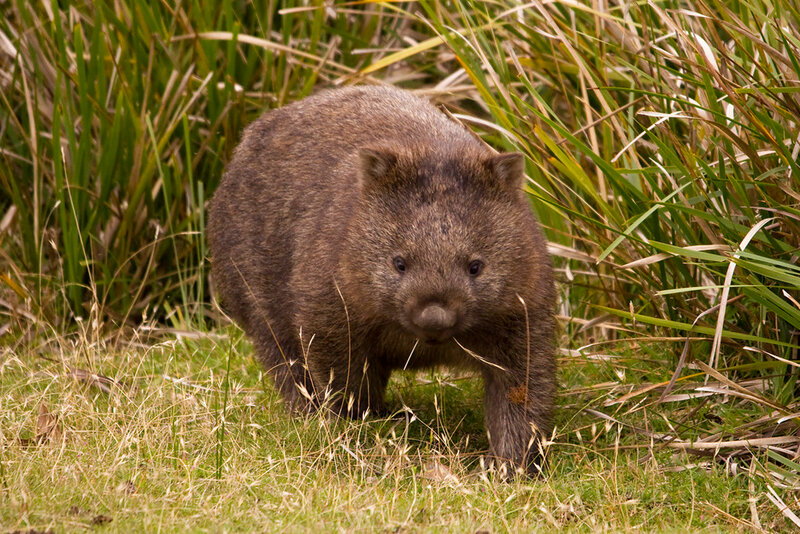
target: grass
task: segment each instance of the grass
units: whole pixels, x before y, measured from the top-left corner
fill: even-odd
[[[550,450],[550,475],[546,480],[499,483],[480,469],[480,457],[488,449],[481,418],[479,379],[436,373],[396,375],[390,387],[390,403],[397,412],[395,418],[352,421],[287,417],[273,388],[260,382],[261,373],[239,331],[232,330],[217,335],[177,338],[144,348],[133,346],[112,350],[80,344],[53,362],[33,352],[9,355],[0,368],[0,421],[3,427],[0,522],[8,530],[41,531],[98,527],[110,531],[152,531],[311,530],[491,532],[629,530],[753,531],[755,523],[768,530],[786,530],[791,525],[766,496],[770,487],[784,500],[794,494],[774,483],[760,464],[767,462],[765,452],[756,452],[750,468],[746,459],[690,458],[628,429],[631,418],[656,433],[682,424],[692,403],[669,403],[671,407],[633,416],[618,413],[621,423],[604,422],[591,415],[615,389],[624,389],[631,380],[619,378],[616,367],[631,358],[642,371],[664,379],[669,373],[657,355],[645,361],[630,353],[613,360],[562,358],[562,392],[556,432]],[[702,418],[714,419],[719,414],[743,420],[757,418],[759,409],[719,404],[700,406]],[[92,374],[76,372],[89,366],[102,378],[92,386]]]
[[[0,213],[9,217],[3,241],[7,300],[27,302],[34,314],[61,330],[70,328],[78,317],[124,327],[154,316],[172,324],[204,324],[207,298],[204,227],[204,207],[244,126],[267,106],[276,106],[310,93],[316,83],[351,73],[372,54],[350,55],[352,49],[375,41],[386,42],[398,22],[378,23],[377,9],[367,5],[358,19],[341,17],[323,26],[324,10],[279,16],[277,7],[292,8],[293,2],[254,1],[237,8],[232,1],[219,4],[189,2],[172,7],[160,3],[134,2],[116,5],[84,3],[51,4],[11,1],[0,24],[0,60],[2,92],[0,99]],[[253,34],[269,37],[251,45],[252,35],[238,37],[243,27]],[[343,62],[328,56],[346,54]],[[209,31],[221,27],[229,32]]]
[[[112,530],[246,530],[265,524],[303,531],[332,524],[343,530],[675,530],[786,530],[800,525],[797,384],[800,319],[800,167],[800,62],[800,13],[790,0],[700,0],[617,3],[414,2],[310,3],[261,0],[159,3],[26,2],[6,0],[0,25],[0,528],[22,531],[94,527]],[[548,480],[498,485],[478,467],[487,442],[482,430],[479,382],[451,374],[399,375],[389,387],[398,419],[351,422],[287,418],[235,328],[231,328],[210,297],[204,233],[204,210],[243,127],[264,110],[301,98],[318,88],[353,83],[388,83],[416,90],[442,105],[495,148],[526,153],[531,201],[548,234],[559,281],[561,400]]]

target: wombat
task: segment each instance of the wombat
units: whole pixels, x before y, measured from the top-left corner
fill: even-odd
[[[251,338],[257,354],[291,409],[309,412],[322,406],[352,417],[385,412],[384,391],[392,370],[445,364],[476,369],[483,375],[485,390],[485,419],[493,460],[502,472],[508,460],[516,471],[536,476],[541,470],[542,439],[550,434],[555,390],[555,364],[553,343],[555,290],[545,240],[523,192],[524,160],[520,153],[497,154],[425,100],[395,88],[364,86],[325,91],[264,115],[248,127],[209,206],[208,231],[213,277],[223,306]]]

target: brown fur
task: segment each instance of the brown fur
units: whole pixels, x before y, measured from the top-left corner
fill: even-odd
[[[524,162],[519,154],[496,155],[427,102],[395,88],[355,87],[325,92],[266,114],[248,128],[212,201],[209,213],[209,237],[215,283],[224,305],[253,341],[257,354],[291,408],[307,412],[324,403],[336,411],[353,416],[384,411],[384,390],[391,370],[446,364],[479,369],[485,381],[485,415],[493,457],[535,475],[540,469],[540,440],[550,432],[555,390],[555,364],[553,352],[554,294],[551,268],[542,233],[521,190]]]

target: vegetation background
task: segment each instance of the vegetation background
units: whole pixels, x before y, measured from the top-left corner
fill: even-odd
[[[40,2],[0,1],[0,531],[42,532],[86,527],[110,530],[301,530],[319,528],[401,531],[648,530],[788,530],[800,527],[800,416],[796,399],[800,341],[800,126],[800,11],[793,0],[532,1],[373,2],[233,0],[156,2],[55,0]],[[525,152],[532,205],[546,228],[559,278],[561,398],[548,479],[501,484],[480,468],[487,441],[482,431],[479,381],[456,374],[398,375],[390,386],[396,418],[353,422],[287,418],[238,329],[229,326],[211,297],[204,237],[204,210],[243,127],[263,112],[327,87],[354,83],[387,83],[415,90],[441,105],[497,149]]]

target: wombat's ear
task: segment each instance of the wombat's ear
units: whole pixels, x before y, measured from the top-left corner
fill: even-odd
[[[394,172],[398,158],[396,153],[392,150],[388,148],[364,147],[359,150],[361,176],[365,186],[389,183],[393,180]]]
[[[519,152],[513,152],[509,153],[505,153],[494,156],[490,159],[490,167],[494,176],[496,183],[502,187],[515,192],[521,188],[524,176],[525,164],[524,155]]]

